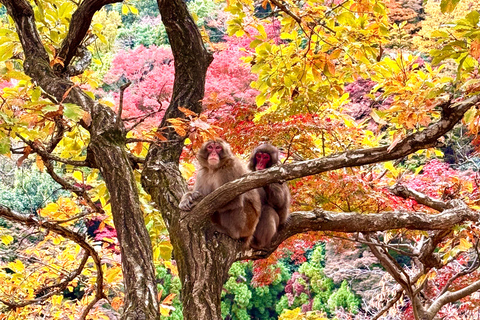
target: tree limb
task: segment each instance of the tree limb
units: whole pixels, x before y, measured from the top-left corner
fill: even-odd
[[[101,260],[95,249],[85,241],[84,236],[73,231],[56,223],[36,217],[32,215],[24,215],[14,212],[8,208],[0,205],[0,217],[4,218],[11,221],[23,224],[23,225],[32,226],[39,228],[44,228],[76,243],[84,249],[88,256],[92,257],[97,271],[95,297],[99,299],[106,298],[106,297],[103,291],[103,274]]]
[[[281,225],[270,246],[260,251],[249,250],[240,255],[238,260],[251,259],[259,259],[264,258],[271,254],[281,243],[293,235],[310,231],[330,231],[351,233],[358,232],[373,232],[404,228],[414,230],[449,230],[453,226],[468,221],[478,221],[480,217],[480,213],[465,206],[448,209],[438,214],[430,214],[418,212],[391,212],[366,214],[360,213],[342,213],[326,211],[319,209],[308,212],[293,212],[285,224]]]
[[[334,154],[326,157],[276,166],[269,169],[250,173],[234,181],[226,183],[202,199],[190,213],[181,213],[192,219],[205,219],[205,215],[213,212],[244,192],[276,182],[280,182],[317,174],[342,168],[359,166],[393,160],[406,156],[419,150],[437,146],[437,140],[452,129],[456,123],[462,119],[464,113],[480,101],[480,94],[448,106],[449,113],[438,121],[423,130],[409,135],[393,147],[387,146],[368,149],[353,150]]]
[[[440,200],[434,199],[424,194],[399,184],[397,184],[391,188],[390,187],[390,191],[394,194],[403,198],[412,198],[418,203],[426,206],[441,212],[447,208],[447,203]]]

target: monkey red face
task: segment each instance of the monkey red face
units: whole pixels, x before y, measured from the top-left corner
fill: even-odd
[[[215,166],[219,164],[220,160],[220,154],[223,150],[223,148],[219,143],[213,142],[206,146],[206,149],[208,153],[208,161],[209,165]]]
[[[271,158],[270,154],[267,153],[257,152],[255,156],[256,162],[255,170],[263,170],[271,166]]]

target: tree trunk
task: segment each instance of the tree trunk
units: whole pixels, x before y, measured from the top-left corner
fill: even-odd
[[[237,249],[233,240],[228,240],[226,236],[219,234],[214,234],[210,228],[208,222],[204,225],[199,226],[195,219],[188,219],[188,222],[177,220],[175,225],[172,226],[172,243],[174,247],[175,260],[176,260],[182,282],[182,291],[183,313],[185,320],[209,319],[214,320],[221,320],[221,296],[223,285],[228,278],[228,272],[230,267],[235,260],[235,253]]]
[[[121,257],[125,288],[125,301],[122,319],[126,320],[143,319],[157,320],[159,316],[156,282],[151,242],[144,220],[140,204],[136,180],[125,150],[125,132],[123,125],[119,129],[111,110],[101,108],[93,112],[89,150],[93,153],[96,163],[99,168],[109,190],[114,224],[116,229],[121,251]]]
[[[112,207],[112,214],[120,245],[125,288],[125,303],[123,319],[148,319],[155,320],[159,318],[156,284],[153,264],[150,238],[145,226],[134,175],[126,154],[125,145],[125,130],[122,123],[117,127],[115,114],[111,108],[105,107],[97,103],[70,81],[55,73],[51,68],[48,55],[40,40],[36,27],[33,9],[26,0],[0,0],[7,8],[7,12],[15,21],[19,38],[22,44],[25,56],[24,68],[26,73],[44,90],[59,101],[77,104],[90,114],[92,121],[90,126],[84,123],[84,127],[90,132],[90,140],[89,151],[101,172],[110,193],[110,200]],[[109,0],[103,1],[91,1],[90,3],[98,8]]]

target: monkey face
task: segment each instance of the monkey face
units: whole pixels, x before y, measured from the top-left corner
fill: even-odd
[[[271,158],[269,153],[257,152],[255,156],[256,163],[255,170],[263,170],[270,167],[271,165]]]
[[[218,166],[220,162],[221,155],[223,151],[223,149],[222,145],[216,142],[212,142],[208,144],[207,143],[206,149],[208,154],[208,158],[207,158],[209,166],[214,167]]]

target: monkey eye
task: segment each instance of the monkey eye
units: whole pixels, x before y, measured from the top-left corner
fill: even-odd
[[[260,152],[256,154],[255,158],[258,160],[270,160],[270,157],[268,153],[260,153]]]
[[[209,144],[211,145],[207,145],[207,149],[208,151],[212,151],[213,149],[213,145]]]
[[[217,146],[216,145],[215,150],[219,152],[222,151],[222,147],[221,146]]]

